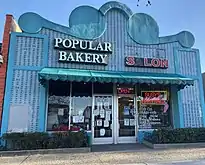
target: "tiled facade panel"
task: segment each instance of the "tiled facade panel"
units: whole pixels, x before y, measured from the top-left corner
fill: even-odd
[[[11,94],[12,97],[10,101],[10,105],[24,105],[29,106],[29,126],[28,130],[32,132],[38,130],[38,118],[40,99],[40,87],[37,76],[38,72],[36,71],[16,70],[14,70],[13,75],[12,96]]]
[[[14,65],[19,66],[42,66],[43,58],[43,40],[42,38],[26,37],[19,37],[21,36],[17,37],[16,52],[15,58]]]
[[[181,104],[182,104],[184,116],[184,126],[187,127],[201,127],[202,125],[202,108],[200,98],[199,82],[198,79],[196,82],[195,80],[195,84],[196,85],[187,87],[181,91],[181,97],[182,103],[178,103]],[[178,61],[179,73],[183,75],[188,77],[191,76],[196,76],[201,72],[197,70],[198,66],[197,65],[197,54],[193,51],[189,51],[179,50],[177,53]]]
[[[20,105],[24,105],[29,107],[28,114],[29,118],[28,119],[28,131],[35,132],[33,131],[38,131],[38,119],[40,99],[40,84],[38,80],[38,71],[35,71],[31,69],[30,70],[25,67],[39,67],[39,72],[41,67],[43,66],[43,54],[45,50],[43,50],[43,44],[44,40],[42,38],[32,37],[21,36],[17,36],[16,39],[16,48],[14,56],[14,67],[23,67],[23,69],[19,68],[20,69],[13,70],[12,93],[10,103],[10,108],[11,106]]]
[[[200,81],[196,80],[194,86],[191,86],[187,87],[181,91],[181,103],[183,108],[184,120],[184,126],[187,127],[202,127],[202,108],[200,99],[199,82]]]
[[[97,40],[103,42],[111,42],[113,46],[113,52],[109,55],[108,62],[108,66],[83,64],[61,63],[58,62],[58,55],[59,57],[58,50],[54,50],[54,38],[60,37],[63,38],[72,38],[65,34],[54,31],[47,29],[42,29],[41,33],[49,36],[49,59],[48,63],[49,67],[75,68],[80,69],[106,70],[117,71],[143,72],[167,73],[175,73],[174,55],[173,48],[176,47],[181,47],[177,42],[173,43],[157,45],[140,45],[134,42],[130,37],[126,30],[128,18],[121,11],[116,9],[111,9],[106,15],[107,29],[103,35]],[[164,58],[169,60],[169,68],[167,69],[141,68],[131,67],[125,67],[124,62],[124,58],[127,56],[150,57]]]
[[[197,56],[195,52],[193,51],[187,51],[179,50],[177,54],[179,62],[179,66],[180,74],[187,76],[197,76],[200,71],[197,71]]]

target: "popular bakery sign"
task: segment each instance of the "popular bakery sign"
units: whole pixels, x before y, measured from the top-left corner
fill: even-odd
[[[151,58],[139,58],[131,56],[129,57],[125,57],[125,64],[126,66],[135,67],[140,67],[155,68],[167,69],[168,67],[168,61],[167,59]]]
[[[54,41],[54,48],[59,50],[59,59],[57,59],[61,62],[68,62],[85,63],[96,64],[107,65],[108,61],[108,57],[112,52],[112,47],[111,43],[107,42],[102,42],[104,43],[99,42],[84,40],[69,39],[55,38]]]

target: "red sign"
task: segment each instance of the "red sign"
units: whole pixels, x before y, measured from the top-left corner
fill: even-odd
[[[150,58],[145,58],[129,57],[125,57],[125,64],[126,66],[141,67],[145,67],[158,68],[167,69],[168,67],[168,60],[166,59]]]
[[[117,88],[117,93],[120,94],[134,94],[134,88]]]
[[[165,102],[168,98],[167,93],[167,91],[142,91],[141,94],[142,98],[143,98],[141,102],[143,104],[165,104]]]
[[[165,101],[163,100],[143,100],[142,99],[141,104],[150,104],[163,105],[165,104]]]

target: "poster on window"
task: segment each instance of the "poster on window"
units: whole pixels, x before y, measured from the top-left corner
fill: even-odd
[[[84,123],[84,116],[73,116],[73,123]]]
[[[100,129],[100,136],[105,136],[105,129]]]
[[[109,127],[109,121],[108,120],[104,120],[104,127]]]
[[[100,118],[105,118],[105,111],[106,110],[102,109],[100,111]]]
[[[99,109],[94,109],[93,114],[94,116],[98,116],[99,114]]]
[[[64,109],[63,108],[59,108],[58,110],[58,114],[59,116],[63,116],[64,114]]]
[[[101,127],[102,125],[102,119],[99,119],[95,122],[97,122],[97,126]]]
[[[129,115],[129,113],[130,107],[128,106],[124,106],[124,115]]]
[[[109,101],[107,99],[104,103],[104,109],[107,110],[109,109]]]
[[[124,126],[129,126],[131,124],[129,122],[131,121],[128,119],[124,119]]]
[[[135,119],[130,119],[130,120],[129,123],[130,121],[130,126],[135,126]]]
[[[106,114],[105,119],[109,121],[110,121],[111,111],[106,111]]]

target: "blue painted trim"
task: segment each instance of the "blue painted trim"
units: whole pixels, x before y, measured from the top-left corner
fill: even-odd
[[[179,49],[175,49],[174,51],[175,53],[176,59],[178,62],[177,51],[183,51],[192,52],[196,54],[196,59],[197,71],[197,75],[195,76],[189,76],[189,78],[196,79],[194,80],[198,81],[199,86],[200,98],[201,105],[202,109],[203,125],[204,127],[205,125],[205,108],[204,95],[203,84],[201,72],[201,68],[200,57],[199,50],[197,49],[190,49],[192,48],[188,49],[180,48]],[[182,103],[181,105],[182,99],[181,92],[178,92],[178,102],[179,106],[180,120],[180,127],[184,128],[184,114],[182,117],[181,114],[183,114],[183,113],[182,109],[183,111]],[[178,65],[176,67],[176,72],[180,73],[179,72],[179,64],[177,61]]]
[[[194,51],[196,52],[197,68],[198,73],[199,77],[198,75],[199,79],[198,81],[199,87],[200,97],[202,112],[202,118],[203,126],[205,126],[205,109],[204,94],[203,83],[201,71],[200,55],[199,50],[197,49]]]
[[[181,92],[179,91],[177,92],[178,100],[178,110],[179,116],[179,120],[180,121],[178,121],[175,120],[176,124],[175,122],[174,125],[177,125],[178,123],[179,122],[179,124],[180,128],[184,128],[184,116],[182,103],[182,99]],[[178,48],[174,48],[174,52],[175,66],[175,73],[180,73],[179,65],[181,64],[179,64],[178,53],[179,49]]]
[[[12,96],[11,93],[12,95],[11,89],[12,91],[13,74],[14,70],[26,70],[39,71],[45,66],[47,66],[48,60],[48,36],[47,36],[40,34],[34,34],[22,33],[12,32],[10,35],[10,42],[8,60],[7,73],[5,91],[4,101],[2,119],[1,136],[5,133],[6,133],[8,129],[9,116],[10,106],[10,101]],[[42,38],[44,43],[43,50],[44,48],[44,60],[43,65],[42,67],[30,66],[15,66],[14,64],[15,59],[16,43],[16,38],[21,36],[26,37]],[[42,87],[40,89],[40,110],[39,114],[41,114],[42,109],[44,111],[46,111],[45,110],[46,102],[46,89]],[[43,116],[43,121],[41,122],[45,123],[45,112],[44,113],[44,115],[40,115],[41,116]],[[39,130],[44,130],[45,125],[43,128],[41,123],[40,126]]]
[[[38,125],[39,125],[38,131],[40,132],[44,132],[45,130],[46,113],[47,108],[46,110],[47,105],[46,107],[47,103],[48,92],[47,88],[48,90],[48,84],[46,84],[45,87],[41,85],[40,88],[40,102],[39,115],[39,119],[38,123],[39,121]]]
[[[8,59],[7,74],[6,81],[5,92],[4,101],[3,110],[2,119],[1,132],[1,136],[5,133],[7,132],[8,128],[9,115],[10,107],[10,103],[11,97],[12,91],[11,93],[12,88],[13,72],[14,58],[16,47],[16,35],[11,33],[10,36],[9,54]]]
[[[45,124],[46,120],[47,108],[48,92],[48,88],[49,86],[48,81],[45,86],[46,87],[41,86],[40,89],[40,100],[39,117],[39,131],[42,132],[46,131]],[[45,37],[43,42],[44,42],[43,48],[44,54],[43,63],[44,67],[48,66],[48,57],[49,59],[48,52],[48,44],[49,42],[48,37]]]

